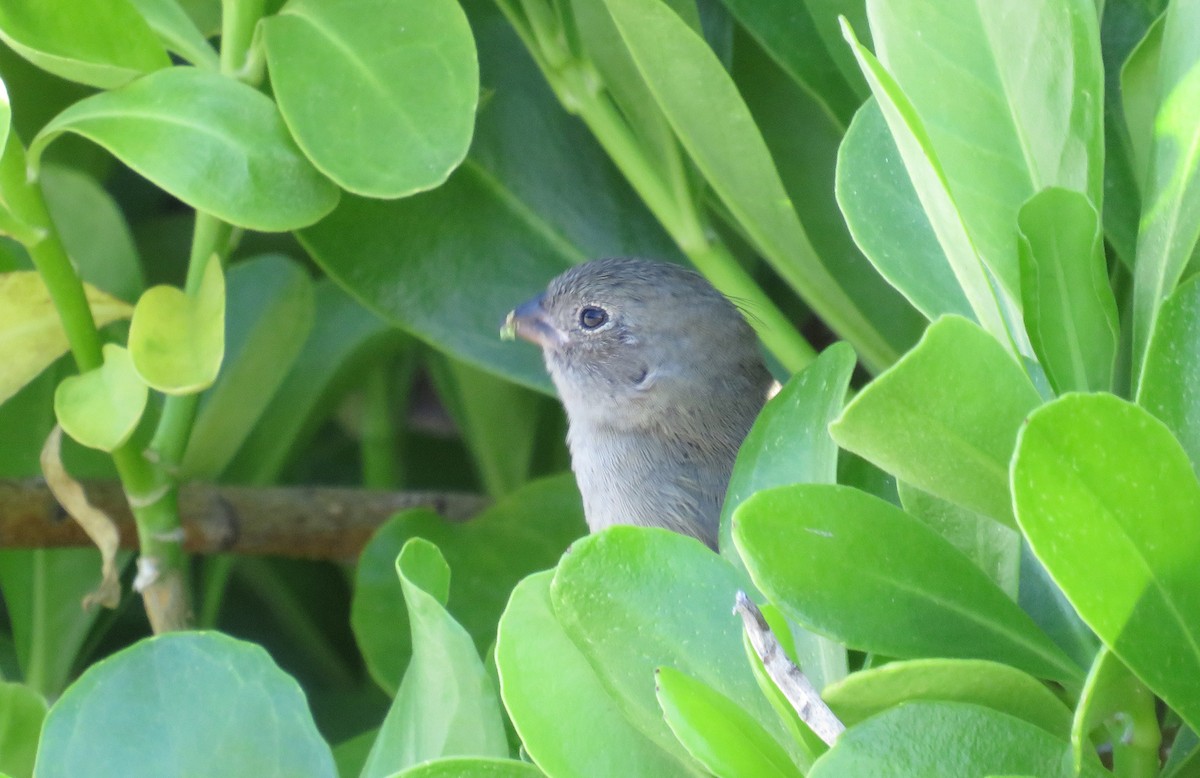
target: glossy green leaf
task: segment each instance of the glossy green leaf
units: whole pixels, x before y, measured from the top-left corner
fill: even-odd
[[[641,73],[685,149],[742,228],[772,266],[836,332],[852,342],[863,361],[879,369],[891,363],[898,353],[880,334],[822,264],[790,203],[764,141],[735,85],[704,39],[659,0],[604,0]]]
[[[311,224],[329,212],[337,202],[339,192],[299,151],[270,99],[245,84],[219,74],[190,67],[169,67],[124,86],[77,102],[50,121],[30,144],[30,164],[35,167],[46,146],[64,132],[75,133],[100,145],[150,181],[191,206],[238,226],[263,231],[283,231]]]
[[[1194,550],[1200,546],[1200,486],[1185,453],[1165,425],[1143,409],[1110,395],[1068,395],[1034,412],[1021,434],[1011,469],[1017,520],[1034,551],[1081,616],[1112,651],[1150,688],[1169,703],[1194,728],[1200,721],[1200,601],[1194,596],[1200,585],[1200,572],[1194,563]]]
[[[859,100],[822,41],[810,6],[785,0],[725,0],[725,4],[740,24],[749,32],[788,75],[821,102],[822,106],[844,129],[857,108]]]
[[[897,484],[901,505],[906,512],[919,519],[975,563],[1002,591],[1015,600],[1020,589],[1019,580],[1021,569],[1021,536],[1015,529],[1001,524],[985,516],[929,494],[902,481]]]
[[[141,74],[170,66],[170,61],[143,18],[127,0],[7,0],[0,8],[0,39],[22,56],[41,68],[63,78],[106,89],[120,86]]]
[[[140,421],[148,400],[148,388],[138,375],[128,351],[123,347],[110,343],[103,346],[103,365],[82,374],[65,378],[58,386],[54,399],[55,413],[64,431],[77,441],[92,448],[110,452],[128,440]]]
[[[1130,53],[1121,70],[1120,84],[1124,122],[1127,128],[1132,160],[1139,191],[1145,193],[1150,168],[1155,120],[1159,96],[1159,64],[1161,57],[1165,15],[1161,15],[1148,28],[1144,36]]]
[[[977,566],[921,522],[881,499],[845,486],[811,484],[761,491],[741,505],[734,517],[734,540],[757,586],[788,615],[805,626],[857,648],[891,657],[911,658],[930,657],[990,659],[1012,665],[1039,677],[1068,681],[1077,680],[1081,672]]]
[[[975,248],[1011,297],[1020,297],[1014,216],[1023,202],[1043,188],[1056,185],[1084,193],[1092,203],[1102,202],[1103,123],[1103,72],[1096,7],[1091,0],[1023,0],[1016,7],[982,0],[934,6],[919,0],[867,1],[873,39],[880,64],[892,76],[928,134],[927,152],[935,157],[949,193]],[[906,165],[912,172],[913,163],[901,144]],[[897,129],[893,116],[888,118],[894,134]],[[981,154],[990,162],[980,166]],[[883,100],[874,84],[877,99]]]
[[[570,474],[533,482],[464,523],[450,523],[428,510],[403,512],[378,530],[361,554],[356,574],[350,622],[372,678],[386,690],[395,690],[410,656],[402,591],[394,571],[394,560],[407,539],[419,536],[435,542],[454,570],[449,603],[451,612],[474,639],[481,654],[495,638],[496,625],[512,587],[527,574],[554,566],[567,545],[586,531],[580,497]]]
[[[714,775],[730,777],[789,776],[801,778],[802,774],[784,750],[756,719],[735,703],[710,687],[670,667],[663,667],[656,670],[656,694],[667,724],[687,750]]]
[[[448,756],[476,756],[507,757],[508,751],[498,698],[469,635],[444,608],[449,586],[450,569],[435,545],[418,537],[407,541],[395,563],[408,611],[412,634],[413,656],[361,774],[363,778],[381,778],[430,759]]]
[[[654,693],[653,673],[657,667],[671,666],[723,694],[761,723],[789,749],[796,749],[760,691],[741,650],[741,624],[731,610],[740,579],[734,569],[695,540],[664,530],[617,525],[576,542],[560,563],[550,590],[554,611],[567,634],[584,655],[631,723],[663,749],[683,756],[681,747],[666,725]]]
[[[169,51],[173,52],[194,65],[216,71],[219,66],[217,53],[209,43],[191,18],[176,0],[130,0]]]
[[[139,254],[131,231],[120,208],[115,201],[96,180],[74,168],[48,164],[41,171],[40,176],[48,209],[62,241],[83,280],[127,302],[135,302],[145,285]]]
[[[795,82],[765,52],[749,41],[738,41],[732,74],[772,155],[779,176],[821,262],[869,320],[898,353],[906,352],[919,338],[928,321],[877,270],[857,246],[836,200],[828,195],[836,186],[839,147],[846,131],[845,123],[832,118],[815,97]],[[934,243],[934,257],[941,256]],[[921,212],[914,196],[916,211]]]
[[[550,588],[553,570],[531,575],[516,586],[500,621],[496,644],[496,658],[503,701],[527,753],[548,775],[618,775],[633,778],[700,774],[698,768],[686,755],[659,747],[628,720],[619,697],[607,688],[580,648],[571,640],[556,617],[551,603]]]
[[[396,774],[394,778],[537,778],[544,775],[537,767],[526,762],[508,759],[456,758],[447,758],[432,761],[413,767]]]
[[[470,143],[479,88],[475,49],[467,19],[456,0],[338,0],[334,2],[290,0],[279,13],[262,20],[262,33],[272,86],[282,114],[299,146],[319,169],[347,191],[374,197],[397,198],[438,186],[463,159]],[[353,121],[330,122],[330,115],[353,117]]]
[[[221,367],[225,346],[226,293],[224,276],[219,259],[214,255],[208,259],[196,295],[192,296],[175,287],[162,285],[147,290],[138,301],[130,327],[129,348],[135,367],[144,382],[153,388],[168,394],[189,394],[202,390],[214,382]]]
[[[761,412],[740,448],[722,509],[720,543],[723,555],[728,557],[733,553],[729,521],[734,511],[746,498],[763,489],[797,483],[835,483],[837,479],[837,448],[827,430],[829,424],[841,411],[855,362],[854,350],[842,342],[828,348],[808,367],[791,377],[778,394],[770,400]]]
[[[1171,748],[1171,752],[1161,772],[1162,778],[1196,778],[1200,773],[1200,739],[1193,730],[1185,726],[1177,734]]]
[[[552,391],[539,350],[531,345],[502,342],[496,334],[506,311],[543,290],[550,279],[572,265],[594,257],[631,255],[673,259],[681,256],[585,129],[562,112],[540,73],[526,57],[508,24],[490,3],[470,7],[488,101],[480,113],[470,156],[441,188],[402,200],[383,202],[347,196],[328,218],[299,234],[302,242],[323,269],[366,305],[413,334],[461,360],[548,393]]]
[[[256,421],[271,402],[305,342],[314,314],[313,289],[307,270],[283,255],[267,255],[234,264],[228,272],[224,340],[226,345],[222,371],[217,381],[203,398],[195,420],[181,467],[184,478],[207,481],[215,480],[224,471]]]
[[[815,27],[831,57],[858,98],[859,102],[870,97],[870,90],[865,81],[855,59],[854,55],[846,45],[841,31],[840,18],[846,17],[854,28],[864,31],[864,35],[868,35],[868,27],[865,0],[804,0],[804,4],[808,9]],[[870,41],[864,37],[864,41],[870,46]]]
[[[1200,476],[1200,352],[1195,345],[1200,342],[1200,278],[1193,277],[1179,287],[1162,307],[1155,333],[1148,348],[1137,402],[1166,424],[1187,453],[1194,471]]]
[[[314,285],[312,326],[287,375],[226,470],[231,477],[243,483],[268,483],[274,481],[289,459],[316,431],[317,426],[332,412],[334,404],[359,376],[365,363],[391,351],[404,336],[379,317],[368,311],[329,279],[320,279]]]
[[[922,659],[892,663],[855,673],[824,690],[822,696],[843,723],[850,727],[899,704],[918,700],[971,703],[1025,720],[1064,740],[1071,734],[1072,712],[1040,681],[1014,667],[990,661],[954,659]]]
[[[1018,215],[1021,286],[1026,332],[1050,383],[1057,392],[1111,389],[1118,336],[1118,315],[1115,297],[1109,284],[1099,216],[1083,194],[1060,188],[1047,188],[1032,197],[1021,208]]]
[[[1200,26],[1200,4],[1193,2],[1174,2],[1167,9],[1157,72],[1159,88],[1148,176],[1143,199],[1141,227],[1138,237],[1134,284],[1133,351],[1135,366],[1140,366],[1144,350],[1153,333],[1162,302],[1174,289],[1190,259],[1200,236],[1200,41],[1194,33]]]
[[[836,196],[854,240],[879,273],[931,321],[946,313],[972,317],[972,309],[950,265],[900,158],[896,142],[891,135],[878,102],[872,97],[856,113],[839,148],[835,190]]]
[[[299,684],[280,670],[263,649],[218,633],[179,632],[146,639],[90,667],[56,702],[45,719],[35,774],[39,778],[128,776],[131,764],[144,774],[177,775],[336,776],[330,749],[318,733]]]
[[[68,341],[48,290],[38,273],[30,270],[0,274],[0,363],[6,367],[0,374],[0,403],[4,402],[36,377],[68,349]],[[128,304],[85,284],[85,290],[94,321],[100,326],[129,317],[134,311]]]
[[[47,703],[42,697],[25,685],[14,683],[0,683],[0,770],[13,778],[26,778],[32,776],[40,733],[47,709]]]
[[[1092,733],[1106,723],[1113,734],[1112,743],[1114,763],[1120,766],[1125,760],[1124,751],[1132,747],[1158,755],[1161,738],[1154,696],[1120,661],[1108,648],[1102,648],[1096,656],[1077,703],[1071,734],[1071,738],[1076,764],[1096,759]]]
[[[837,443],[916,487],[1012,526],[1007,471],[1017,433],[1026,415],[1041,402],[1038,393],[1018,365],[999,343],[973,323],[957,317],[944,317],[931,325],[919,344],[886,373],[880,376],[848,404],[841,417],[831,425],[830,432]]]
[[[884,774],[891,778],[962,778],[968,776],[1026,775],[1041,778],[1101,778],[1112,775],[1097,765],[1085,765],[1081,772],[1075,773],[1067,740],[1050,734],[1039,726],[990,709],[968,704],[945,702],[914,702],[893,708],[848,730],[837,743],[814,767],[808,778],[876,778]]]
[[[934,151],[928,130],[911,102],[879,60],[859,42],[849,24],[842,21],[843,32],[860,65],[893,138],[898,152],[947,262],[976,320],[997,339],[1008,338],[1002,301],[1006,292],[994,283],[995,270],[989,271],[986,260],[972,240],[965,219],[949,188],[946,174]],[[878,248],[872,251],[869,244],[863,249],[869,256],[880,255]],[[878,216],[867,212],[864,219],[878,220]],[[918,226],[915,236],[919,240],[925,238]],[[902,235],[901,240],[912,241],[913,237]],[[866,231],[867,227],[857,227],[858,232]]]

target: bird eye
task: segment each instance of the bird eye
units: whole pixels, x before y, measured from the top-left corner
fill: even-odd
[[[602,308],[592,306],[588,306],[581,309],[579,316],[580,325],[585,329],[592,330],[602,326],[608,319],[608,313]]]

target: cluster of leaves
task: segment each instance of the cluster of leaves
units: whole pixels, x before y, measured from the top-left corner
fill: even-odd
[[[72,552],[4,552],[0,571],[21,683],[5,684],[0,769],[14,774],[129,774],[441,775],[1186,776],[1200,773],[1200,407],[1200,286],[1192,276],[1200,219],[1200,1],[1152,0],[973,2],[782,0],[515,0],[454,2],[223,3],[111,0],[111,28],[67,0],[0,7],[0,38],[39,68],[107,91],[23,110],[17,67],[0,66],[33,139],[26,148],[1,113],[0,226],[13,238],[0,332],[27,364],[1,407],[4,475],[28,475],[53,416],[80,443],[110,452],[128,491],[139,494],[129,462],[150,447],[148,485],[199,477],[268,484],[306,460],[303,450],[359,355],[389,336],[345,291],[432,347],[372,355],[359,450],[367,485],[421,484],[372,433],[389,430],[387,384],[420,361],[461,429],[477,482],[500,501],[471,523],[452,527],[425,510],[400,514],[377,533],[357,565],[351,618],[357,655],[390,700],[370,704],[355,738],[329,721],[346,710],[299,688],[261,649],[215,632],[163,635],[118,651],[67,683],[105,630],[71,608],[89,584]],[[497,342],[501,314],[571,262],[626,252],[689,260],[746,308],[788,382],[759,418],[738,458],[722,518],[720,556],[669,532],[620,527],[570,543],[584,529],[570,475],[529,480],[560,462],[532,429],[560,435],[536,353]],[[121,211],[85,171],[112,158],[53,139],[66,133],[84,137],[196,211],[184,287],[143,290],[139,263]],[[777,635],[848,729],[831,748],[816,738],[769,680],[731,611],[739,588],[760,600]],[[312,619],[289,619],[306,650],[295,667],[348,666]],[[294,258],[250,252],[254,234],[287,230],[327,277],[315,283]],[[233,562],[203,564],[200,624],[214,625]],[[844,340],[817,356],[793,323],[807,315],[792,292]],[[278,579],[252,591],[287,610],[316,607]],[[77,343],[79,309],[109,326],[104,347]],[[63,382],[51,363],[65,348],[60,318],[83,374]],[[75,305],[60,298],[75,276],[51,248],[60,240],[79,267]],[[857,361],[878,375],[846,402]],[[75,473],[114,467],[76,452]],[[475,117],[475,56],[484,95]],[[15,323],[41,322],[41,342]],[[267,68],[272,97],[254,88]],[[72,166],[52,173],[56,148]]]

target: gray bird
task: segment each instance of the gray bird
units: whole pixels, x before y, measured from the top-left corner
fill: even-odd
[[[569,422],[568,444],[589,527],[594,532],[616,523],[662,527],[695,537],[715,550],[720,512],[737,451],[765,401],[772,380],[761,357],[754,332],[730,302],[697,273],[675,265],[628,258],[610,258],[575,266],[551,281],[546,291],[510,312],[501,335],[522,338],[541,347],[548,370],[566,410]]]

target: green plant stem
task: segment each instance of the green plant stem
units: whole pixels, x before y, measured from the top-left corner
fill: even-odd
[[[181,627],[186,624],[188,607],[182,572],[185,564],[179,520],[173,494],[168,491],[163,474],[127,442],[112,451],[111,455],[136,520],[143,560],[158,574],[144,577],[147,585],[142,592],[149,616],[157,631]],[[83,373],[103,365],[100,339],[83,286],[55,229],[38,182],[25,179],[23,148],[12,138],[0,163],[0,190],[14,215],[38,230],[39,239],[25,245],[38,272],[46,285],[64,328],[78,369]]]
[[[394,488],[398,482],[399,465],[395,444],[395,433],[392,415],[393,394],[390,376],[392,363],[389,359],[371,367],[366,376],[364,411],[361,420],[361,450],[363,486],[380,490]]]
[[[161,466],[173,475],[177,474],[179,465],[182,460],[194,421],[199,401],[199,393],[168,396],[165,401],[161,418],[149,447],[154,452]],[[211,261],[220,261],[221,250],[229,239],[232,229],[230,225],[208,214],[197,211],[184,291],[192,295],[198,292],[206,262]]]
[[[1155,697],[1139,682],[1136,695],[1130,699],[1125,718],[1115,727],[1111,727],[1113,747],[1114,773],[1125,778],[1151,778],[1159,774],[1159,751],[1161,744],[1161,733],[1155,708]]]
[[[250,54],[256,26],[263,13],[265,0],[222,0],[222,23],[220,53],[220,72],[227,75],[236,76],[246,67],[251,58]]]

